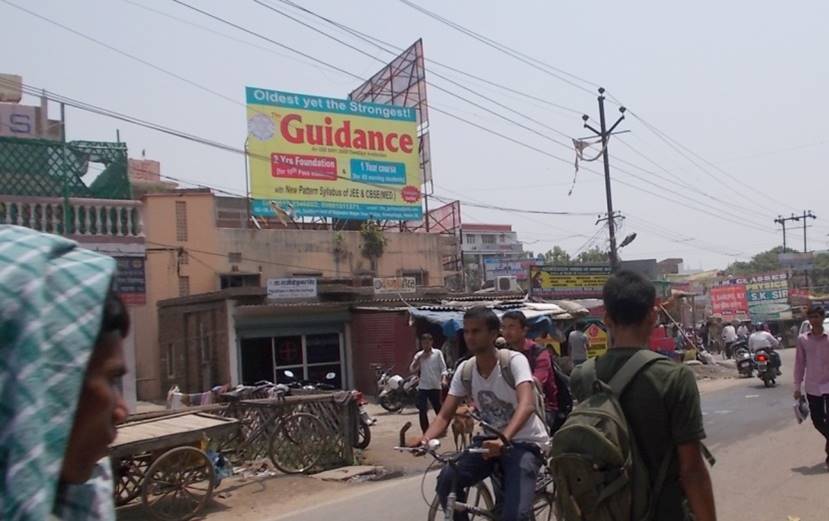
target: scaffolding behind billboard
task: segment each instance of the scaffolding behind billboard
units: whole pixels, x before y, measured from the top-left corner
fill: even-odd
[[[432,181],[428,111],[425,70],[422,40],[418,39],[415,43],[405,50],[364,83],[350,93],[349,98],[357,101],[396,105],[415,108],[417,116],[419,143],[420,166],[425,195],[430,195],[433,188]]]

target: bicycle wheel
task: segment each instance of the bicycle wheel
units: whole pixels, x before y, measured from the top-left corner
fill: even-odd
[[[553,521],[557,519],[557,517],[555,513],[554,494],[547,492],[536,493],[533,505],[533,511],[531,517],[532,521]]]
[[[324,452],[331,434],[320,419],[308,413],[293,413],[282,420],[274,431],[270,438],[269,447],[269,457],[276,468],[287,474],[294,474],[307,472],[313,469]]]
[[[491,493],[485,483],[481,482],[468,489],[466,495],[467,499],[466,503],[491,513],[494,508],[494,502]],[[440,505],[439,497],[436,494],[429,509],[427,521],[440,521],[446,517]],[[469,516],[470,521],[477,520],[484,521],[488,519],[492,519],[492,516],[477,515],[470,513]]]

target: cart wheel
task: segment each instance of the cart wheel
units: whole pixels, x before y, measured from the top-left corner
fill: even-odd
[[[115,477],[115,500],[116,506],[126,505],[141,494],[142,486],[142,482],[152,461],[150,454],[146,453],[135,456],[119,460],[113,461],[113,469]]]
[[[332,435],[319,418],[308,413],[293,413],[282,420],[272,435],[269,444],[269,456],[276,468],[287,474],[293,474],[307,472],[314,468],[327,446],[327,439]]]
[[[142,490],[142,499],[145,506],[154,517],[163,521],[184,521],[190,519],[202,510],[212,494],[214,486],[214,470],[212,464],[204,452],[195,448],[186,446],[176,448],[166,452],[151,465],[144,479]]]

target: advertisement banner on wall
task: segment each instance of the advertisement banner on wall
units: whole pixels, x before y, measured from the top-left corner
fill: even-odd
[[[422,218],[419,158],[416,109],[409,107],[368,103],[247,87],[248,138],[246,144],[249,160],[250,190],[254,215],[276,217],[278,209],[292,215],[364,220],[369,219],[413,220]]]
[[[746,286],[743,284],[731,285],[710,288],[710,293],[712,313],[727,320],[740,319],[745,319],[748,315],[748,304],[746,296]]]
[[[116,256],[117,270],[114,280],[114,289],[128,306],[140,306],[146,304],[146,289],[145,258],[142,256]]]
[[[536,297],[556,299],[579,298],[601,298],[602,290],[611,273],[611,268],[607,265],[549,265],[547,266],[531,266],[528,271],[531,282],[530,295]]]
[[[485,274],[485,280],[490,281],[494,280],[498,277],[503,276],[514,276],[518,280],[527,280],[530,267],[536,262],[532,259],[514,260],[503,260],[495,258],[487,258],[484,260]]]
[[[413,277],[387,277],[385,278],[374,278],[373,282],[374,294],[380,294],[414,293],[416,293],[416,279]]]

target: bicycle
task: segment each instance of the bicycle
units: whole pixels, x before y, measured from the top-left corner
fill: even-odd
[[[458,501],[457,482],[455,481],[447,498],[443,516],[444,521],[453,521],[453,512],[467,512],[471,521],[479,517],[488,521],[499,521],[499,514],[492,494],[484,481],[471,486],[466,492],[467,501]],[[542,464],[536,483],[535,497],[530,519],[534,521],[552,521],[556,519],[554,506],[555,488],[546,460]],[[478,447],[469,447],[459,452],[444,454],[438,452],[441,445],[440,440],[431,440],[427,446],[419,447],[405,447],[405,433],[412,425],[408,421],[400,431],[400,446],[394,449],[419,455],[428,454],[441,464],[454,467],[463,454],[487,454],[489,449]],[[473,418],[479,422],[482,428],[501,440],[508,451],[510,445],[501,432],[473,414]],[[438,521],[441,508],[439,498],[436,494],[431,503],[427,516],[427,521]],[[497,469],[490,479],[494,490],[500,491],[500,473]],[[473,498],[474,503],[470,503],[469,498]]]

